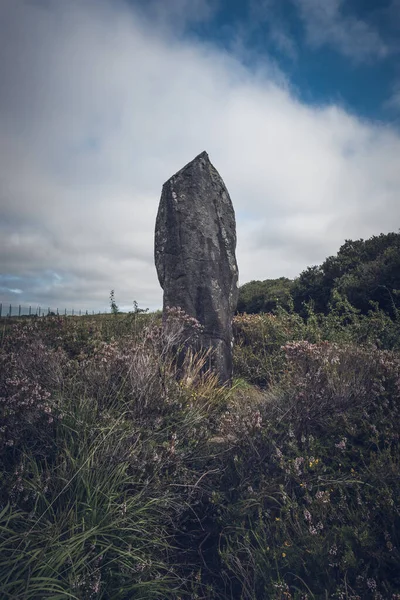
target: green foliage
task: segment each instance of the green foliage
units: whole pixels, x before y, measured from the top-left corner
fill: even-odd
[[[173,308],[164,317],[139,312],[95,317],[54,317],[20,322],[4,330],[0,352],[0,597],[32,600],[73,598],[77,600],[184,600],[312,600],[400,600],[400,450],[398,424],[400,417],[400,324],[376,303],[366,315],[336,289],[332,290],[328,314],[317,313],[312,302],[303,304],[303,316],[279,305],[274,314],[237,315],[234,320],[234,357],[236,378],[231,388],[218,386],[215,376],[204,371],[208,356],[187,354],[183,365],[176,367],[176,355],[202,331],[197,321]]]
[[[303,339],[306,328],[304,321],[299,315],[280,309],[277,316],[270,313],[265,314],[241,315],[234,317],[233,324],[233,333],[235,342],[234,351],[234,369],[237,376],[242,377],[253,384],[264,387],[278,380],[285,367],[284,354],[281,347],[288,341],[295,339]]]
[[[233,331],[235,342],[233,357],[234,361],[235,373],[253,384],[264,388],[273,383],[278,382],[286,368],[284,353],[282,347],[289,341],[305,340],[313,343],[322,341],[361,344],[388,350],[400,350],[400,319],[393,319],[375,304],[365,316],[346,299],[334,289],[328,314],[315,313],[313,301],[303,306],[304,318],[292,309],[286,310],[281,307],[273,314],[236,315],[233,321]]]
[[[327,258],[321,266],[309,267],[295,281],[292,289],[296,310],[303,314],[303,304],[313,300],[315,311],[327,314],[335,290],[346,296],[350,303],[366,315],[370,309],[371,302],[376,303],[381,309],[392,317],[396,318],[399,305],[396,291],[400,289],[400,233],[390,233],[372,237],[367,240],[347,240],[341,247],[337,255]]]
[[[150,310],[148,308],[144,309],[140,308],[136,300],[134,300],[133,303],[133,312],[136,316],[136,314],[146,313]]]
[[[189,591],[202,590],[203,583],[194,579],[192,562],[178,566],[181,527],[190,528],[190,537],[195,545],[200,534],[192,525],[195,507],[207,492],[209,455],[207,445],[216,415],[221,412],[226,391],[218,389],[215,376],[201,374],[205,357],[187,357],[184,380],[177,381],[172,350],[196,334],[198,323],[172,310],[162,329],[159,320],[149,321],[138,336],[127,336],[109,342],[101,339],[101,329],[93,346],[80,343],[69,354],[60,347],[55,360],[53,346],[62,344],[58,321],[23,325],[10,332],[0,353],[6,366],[8,356],[14,358],[9,371],[1,372],[0,439],[1,512],[0,517],[0,587],[5,597],[35,599],[52,598],[177,599]],[[73,328],[68,340],[74,339],[75,320],[65,319],[64,326]],[[30,392],[32,384],[41,381],[41,387],[35,397]]]
[[[224,456],[224,476],[217,501],[220,511],[220,545],[223,571],[227,586],[233,591],[232,597],[244,599],[323,598],[396,598],[400,591],[399,565],[400,519],[398,508],[400,453],[397,425],[400,407],[400,359],[398,355],[356,346],[340,346],[328,343],[312,344],[302,341],[287,344],[284,349],[287,360],[287,371],[284,378],[266,394],[257,396],[247,393],[233,399],[220,425],[220,434],[231,451]]]
[[[279,306],[289,309],[291,291],[293,283],[291,280],[284,277],[262,281],[252,281],[243,285],[239,289],[239,295],[237,309],[237,313],[246,313],[250,314],[266,312],[271,312]]]
[[[117,315],[119,312],[119,310],[115,300],[115,295],[114,290],[111,290],[110,293],[110,304],[111,312],[113,315]]]
[[[312,307],[313,312],[323,315],[328,315],[338,294],[362,314],[367,316],[372,307],[381,310],[393,320],[399,319],[400,261],[400,233],[390,233],[372,237],[367,240],[346,240],[336,255],[327,258],[322,265],[309,267],[293,281],[283,277],[278,279],[261,281],[252,281],[240,286],[237,313],[257,314],[276,311],[279,307],[290,310],[293,297],[294,310],[303,317],[307,316],[307,307]]]

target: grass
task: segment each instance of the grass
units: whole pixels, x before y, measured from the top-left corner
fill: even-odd
[[[235,316],[235,379],[231,388],[220,388],[214,375],[204,372],[205,356],[187,354],[186,364],[178,372],[174,359],[177,348],[187,348],[198,333],[198,325],[179,311],[172,311],[164,329],[159,318],[148,315],[41,319],[20,321],[3,329],[0,358],[0,597],[22,600],[63,599],[186,599],[257,600],[343,599],[400,600],[400,462],[398,425],[400,414],[400,359],[395,328],[379,313],[370,314],[371,328],[349,307],[325,317],[311,314],[307,320],[282,309],[275,315]]]

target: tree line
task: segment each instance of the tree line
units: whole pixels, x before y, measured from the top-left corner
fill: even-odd
[[[286,309],[291,308],[301,315],[305,314],[307,305],[311,304],[315,312],[326,314],[330,311],[333,298],[339,295],[345,298],[362,314],[367,314],[375,305],[393,318],[397,316],[400,305],[400,233],[389,233],[373,236],[366,240],[346,240],[336,255],[328,257],[321,265],[308,267],[296,278],[292,280],[285,277],[249,282],[240,287],[237,312],[252,314],[274,311],[279,305]]]

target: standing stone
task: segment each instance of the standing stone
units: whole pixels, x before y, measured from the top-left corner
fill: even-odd
[[[160,284],[164,291],[163,307],[180,307],[189,315],[196,318],[204,328],[200,341],[201,349],[212,348],[211,368],[218,374],[221,383],[229,382],[232,375],[232,319],[238,296],[238,270],[235,256],[236,240],[235,215],[229,194],[221,177],[210,161],[207,153],[203,152],[169,179],[163,186],[156,223],[155,238],[155,263]]]

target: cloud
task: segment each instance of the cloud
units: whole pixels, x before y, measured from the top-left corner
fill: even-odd
[[[218,2],[211,2],[211,0],[169,0],[168,4],[157,0],[148,0],[144,4],[140,0],[135,2],[136,9],[141,10],[152,22],[156,17],[158,24],[172,25],[175,29],[178,21],[180,25],[186,26],[190,22],[201,22],[209,20],[215,13],[218,7]]]
[[[337,250],[345,238],[365,237],[398,228],[400,209],[398,204],[400,139],[397,132],[362,121],[335,106],[311,107],[299,103],[272,67],[247,69],[238,59],[217,48],[177,33],[168,20],[156,23],[133,5],[115,0],[30,1],[8,0],[3,4],[0,37],[0,243],[1,301],[52,307],[97,310],[107,306],[110,289],[114,289],[118,305],[129,306],[135,298],[141,307],[160,308],[161,295],[153,260],[154,224],[163,182],[201,151],[206,150],[228,186],[237,215],[240,281],[296,275],[308,265],[318,263]]]
[[[297,0],[291,0],[298,9],[304,24],[307,38],[310,45],[317,48],[327,45],[332,47],[356,63],[374,61],[387,57],[390,52],[389,46],[382,38],[377,30],[365,21],[345,12],[343,0]]]

